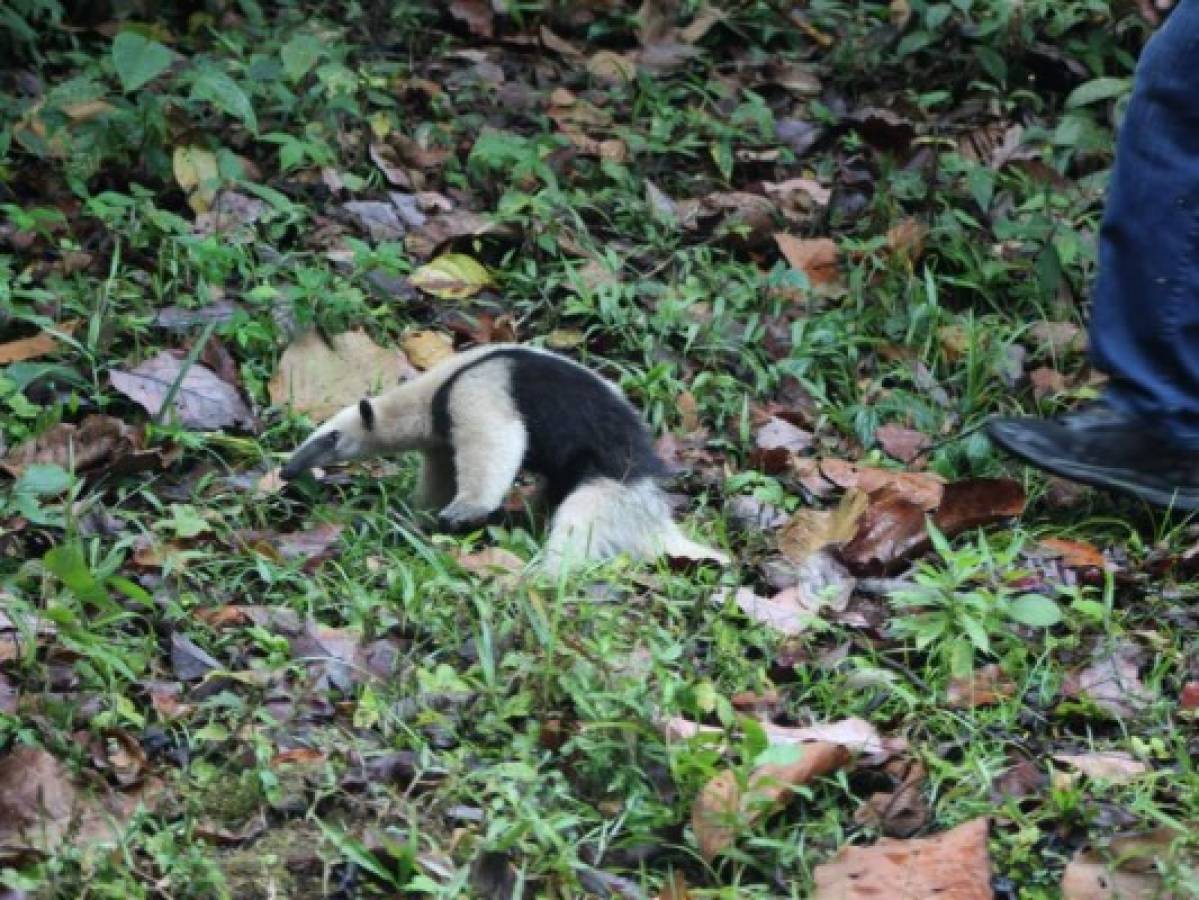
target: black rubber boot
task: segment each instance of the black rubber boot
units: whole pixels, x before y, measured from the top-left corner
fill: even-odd
[[[1189,511],[1199,509],[1199,451],[1177,446],[1145,420],[1115,410],[1103,404],[1096,405],[1052,419],[1023,418],[994,420],[986,427],[989,437],[1003,449],[1031,465],[1076,482],[1133,495],[1153,505]]]

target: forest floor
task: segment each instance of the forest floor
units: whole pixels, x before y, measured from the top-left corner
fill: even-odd
[[[0,540],[0,897],[360,897],[364,896],[1074,898],[1198,896],[1199,530],[1185,518],[1046,478],[1002,458],[978,430],[995,413],[1051,414],[1098,395],[1082,329],[1114,134],[1147,25],[1096,0],[670,3],[575,2],[208,3],[75,4],[21,0],[0,14]],[[684,527],[733,555],[732,566],[612,563],[555,585],[523,572],[543,537],[518,492],[502,525],[447,536],[408,509],[414,462],[381,459],[282,484],[277,467],[328,412],[472,344],[513,340],[554,347],[620,384],[652,426]]]

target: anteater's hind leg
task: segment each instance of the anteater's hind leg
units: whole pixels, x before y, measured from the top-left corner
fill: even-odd
[[[456,495],[455,468],[453,457],[448,449],[428,450],[423,452],[417,487],[412,499],[413,506],[418,510],[432,512],[440,509],[450,503]]]

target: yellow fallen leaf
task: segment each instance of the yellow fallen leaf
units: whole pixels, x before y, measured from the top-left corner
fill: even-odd
[[[632,81],[636,76],[636,64],[626,55],[607,50],[601,50],[591,56],[586,65],[588,72],[600,80],[615,82],[623,82]]]
[[[177,183],[188,196],[188,204],[197,215],[202,214],[210,210],[220,183],[220,178],[215,155],[210,151],[194,146],[180,146],[175,148],[172,159],[172,167]]]
[[[296,410],[307,413],[316,421],[321,421],[348,404],[396,384],[411,372],[401,352],[375,344],[366,333],[360,330],[336,335],[327,344],[315,330],[302,335],[283,352],[277,371],[268,385],[272,402],[278,406],[289,402]]]
[[[405,334],[400,341],[401,347],[413,366],[425,371],[453,354],[452,338],[447,333],[432,331],[413,331]]]
[[[410,277],[411,285],[442,299],[466,299],[478,293],[481,289],[494,283],[485,267],[468,255],[459,253],[449,253],[441,256],[418,268]]]
[[[6,365],[15,362],[37,358],[53,352],[59,347],[58,340],[55,335],[46,330],[35,336],[2,344],[0,344],[0,365]],[[72,334],[80,320],[72,320],[54,326],[56,331],[68,335]]]

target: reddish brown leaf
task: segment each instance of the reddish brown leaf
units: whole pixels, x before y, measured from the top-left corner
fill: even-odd
[[[1189,710],[1199,709],[1199,681],[1192,681],[1185,684],[1180,692],[1179,703],[1180,709]]]
[[[987,479],[979,478],[955,482],[946,486],[942,500],[934,516],[934,522],[939,530],[950,536],[972,529],[1021,515],[1026,505],[1026,496],[1021,485],[1010,479]]]
[[[1067,387],[1066,379],[1063,374],[1049,367],[1039,367],[1029,372],[1029,378],[1033,388],[1034,397],[1040,400],[1064,392]]]
[[[1107,562],[1102,552],[1091,543],[1055,538],[1046,538],[1039,541],[1040,545],[1051,551],[1060,558],[1062,564],[1070,568],[1105,568]]]
[[[887,248],[896,257],[909,265],[916,263],[923,254],[925,240],[928,234],[928,226],[916,219],[910,217],[901,220],[888,230],[886,236]]]
[[[984,817],[965,823],[949,831],[931,837],[907,840],[883,839],[869,847],[845,846],[832,861],[818,866],[814,870],[815,890],[811,900],[927,900],[933,896],[941,900],[992,900],[991,869],[987,846],[988,823]]]
[[[925,525],[925,510],[897,491],[884,490],[872,497],[870,505],[860,519],[853,539],[841,549],[840,556],[851,570],[857,572],[883,571],[897,561],[927,544],[928,540]]]
[[[830,482],[844,488],[856,488],[870,495],[885,489],[926,510],[932,510],[941,504],[945,486],[944,480],[936,474],[923,472],[916,473],[861,466],[842,460],[827,458],[820,461],[820,473]]]
[[[931,445],[928,437],[920,432],[906,427],[894,424],[888,424],[876,429],[875,437],[879,444],[887,454],[905,463],[910,463],[919,456]]]
[[[921,790],[925,779],[924,767],[914,762],[894,792],[874,793],[855,810],[854,821],[858,824],[878,829],[888,837],[908,838],[926,825],[930,810]]]

